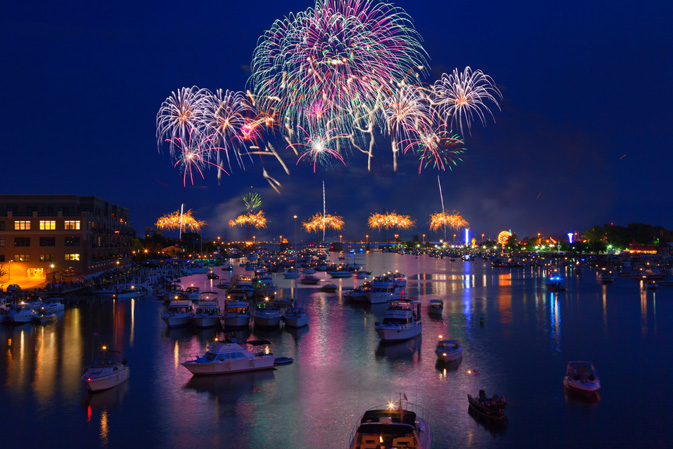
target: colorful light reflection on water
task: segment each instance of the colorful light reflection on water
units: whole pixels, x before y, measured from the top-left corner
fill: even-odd
[[[601,447],[656,445],[673,437],[673,431],[661,419],[669,408],[660,398],[671,392],[671,369],[667,361],[673,347],[673,288],[653,292],[628,279],[619,279],[611,286],[600,285],[590,271],[578,277],[566,271],[568,291],[552,294],[546,291],[541,269],[493,269],[480,259],[469,262],[374,253],[355,257],[375,274],[397,270],[408,275],[408,296],[420,298],[423,304],[424,336],[397,344],[381,344],[373,329],[386,307],[346,303],[339,296],[301,285],[295,295],[312,317],[308,328],[290,331],[243,329],[228,334],[242,341],[263,337],[273,342],[266,350],[295,359],[295,363],[272,371],[194,379],[179,363],[202,352],[218,333],[214,330],[166,329],[160,315],[163,305],[155,299],[98,302],[67,309],[53,325],[0,326],[0,423],[14,431],[3,433],[3,447],[27,447],[39,445],[46,435],[69,435],[50,439],[49,447],[87,448],[96,447],[262,447],[325,448],[346,447],[353,424],[365,409],[397,397],[400,392],[426,406],[435,437],[433,447],[560,447],[589,444]],[[88,396],[79,378],[95,347],[104,343],[122,348],[131,368],[131,381],[111,390]],[[603,388],[600,404],[581,404],[565,397],[561,385],[567,360],[591,359],[600,371]],[[468,414],[466,395],[480,389],[507,396],[509,425],[494,427]],[[437,363],[433,348],[439,335],[460,340],[465,352],[462,361],[450,364]],[[291,296],[294,283],[277,274],[278,296]],[[445,300],[440,314],[430,314],[426,305],[433,298]],[[203,274],[182,281],[215,290]],[[344,278],[336,281],[341,291],[363,282]]]

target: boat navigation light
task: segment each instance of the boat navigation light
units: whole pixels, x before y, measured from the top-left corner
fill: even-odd
[[[104,351],[107,350],[107,346],[103,345],[105,346],[102,346],[102,350]]]
[[[443,335],[439,335],[439,338],[440,340],[443,339]]]

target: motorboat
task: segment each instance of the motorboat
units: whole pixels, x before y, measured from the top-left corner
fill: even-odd
[[[41,313],[37,314],[34,316],[34,320],[39,324],[45,325],[54,322],[58,320],[56,313],[52,312],[53,313]]]
[[[193,375],[207,375],[224,374],[269,369],[273,369],[275,357],[271,354],[261,352],[254,354],[242,346],[234,342],[216,342],[213,346],[208,349],[204,355],[183,363],[182,366],[189,370]]]
[[[192,303],[193,302],[184,295],[177,295],[168,305],[167,311],[162,314],[162,318],[166,323],[169,328],[190,325],[194,319],[194,313]]]
[[[219,279],[219,275],[213,272],[209,272],[208,274],[207,272],[207,278],[211,280],[214,280]]]
[[[427,421],[422,415],[422,408],[409,403],[402,409],[401,399],[399,403],[391,403],[387,406],[377,407],[366,411],[353,430],[349,449],[403,448],[408,449],[423,449],[430,448],[432,444],[432,431]]]
[[[33,321],[37,314],[34,309],[36,306],[35,304],[22,302],[17,305],[9,312],[8,317],[8,321],[12,322],[16,324],[21,324],[28,323]]]
[[[221,323],[220,309],[217,297],[217,293],[213,292],[201,292],[198,304],[195,308],[194,315],[194,326],[201,328],[206,328],[220,325]]]
[[[322,292],[333,293],[337,291],[338,289],[338,285],[332,283],[328,283],[323,285],[322,285],[320,289]]]
[[[375,329],[382,341],[397,341],[410,339],[422,333],[422,321],[420,317],[420,313],[421,305],[420,301],[414,301],[398,300],[390,303],[389,307],[385,310],[383,321],[375,323]]]
[[[437,312],[442,310],[444,305],[443,301],[439,299],[431,299],[429,302],[429,309]]]
[[[163,301],[167,304],[180,295],[184,293],[183,286],[178,283],[171,283],[165,291],[162,296]]]
[[[332,278],[349,278],[353,277],[353,272],[348,270],[344,267],[331,267],[327,272],[328,275]]]
[[[312,275],[303,275],[299,278],[299,282],[303,285],[315,285],[319,283],[321,279],[319,277]]]
[[[43,299],[42,304],[38,311],[43,314],[48,314],[56,312],[60,312],[66,310],[62,298],[52,297],[54,298],[49,298]]]
[[[309,325],[309,317],[304,308],[300,307],[289,307],[286,311],[282,318],[286,326],[294,328],[300,328]]]
[[[184,294],[190,301],[194,302],[198,302],[200,298],[200,288],[192,285],[188,287],[184,290]]]
[[[264,276],[255,277],[252,283],[254,291],[254,295],[258,297],[270,297],[274,296],[276,287],[273,283],[273,278],[267,275],[262,275]]]
[[[122,288],[115,292],[111,298],[120,300],[125,299],[138,298],[142,297],[146,295],[146,291],[142,289],[136,289],[134,285]]]
[[[227,300],[225,304],[225,311],[224,315],[225,327],[244,327],[249,325],[250,320],[250,316],[248,302],[246,301]]]
[[[553,292],[561,292],[566,290],[565,281],[564,279],[558,276],[553,276],[548,278],[546,282],[546,287],[548,291]]]
[[[287,279],[296,279],[299,277],[299,273],[295,271],[286,271],[284,274],[284,278]]]
[[[280,308],[274,303],[270,303],[268,300],[257,304],[256,308],[253,312],[254,322],[254,326],[267,327],[277,327],[280,325],[281,317]]]
[[[128,380],[130,374],[130,370],[125,360],[123,360],[120,352],[109,350],[103,345],[101,352],[92,362],[88,367],[81,379],[87,386],[91,392],[106,390],[112,388]]]
[[[610,271],[605,270],[607,271],[602,271],[598,273],[598,279],[601,284],[605,284],[614,283],[615,278],[613,273]]]
[[[479,390],[478,395],[474,396],[468,394],[469,407],[478,412],[483,416],[493,419],[498,420],[506,419],[505,412],[507,404],[504,397],[496,395],[491,397],[487,397],[484,390]]]
[[[406,284],[406,279],[402,274],[402,278],[396,275],[387,274],[389,275],[377,276],[371,281],[370,288],[365,296],[368,301],[373,304],[385,303],[397,299],[403,299],[405,295],[404,287]]]
[[[216,288],[225,290],[230,288],[230,282],[224,280],[222,281],[215,286],[218,287]]]
[[[600,382],[597,371],[591,362],[583,361],[572,361],[567,363],[566,375],[563,380],[564,388],[566,392],[588,398],[597,398],[600,388]]]
[[[462,358],[463,349],[462,348],[457,340],[450,340],[442,339],[442,336],[440,334],[439,340],[436,346],[435,351],[436,356],[438,361],[449,362],[457,360]]]
[[[345,291],[343,295],[344,300],[357,301],[362,301],[366,300],[366,295],[369,287],[363,286],[359,286],[355,288],[356,289]]]

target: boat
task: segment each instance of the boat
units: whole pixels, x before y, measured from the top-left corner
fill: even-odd
[[[64,311],[65,307],[62,298],[52,297],[54,298],[47,298],[42,301],[42,306],[39,310],[40,313],[47,313],[47,314],[51,313]]]
[[[567,393],[581,396],[587,398],[598,398],[598,394],[600,389],[600,382],[597,371],[591,362],[583,361],[572,361],[567,363],[566,375],[563,380],[564,389]]]
[[[194,302],[198,302],[200,298],[200,287],[194,286],[193,285],[188,287],[184,290],[184,294],[190,301]]]
[[[162,318],[166,323],[169,328],[184,326],[191,324],[194,318],[194,312],[192,306],[192,302],[184,295],[176,295],[172,301],[168,305],[167,311],[162,314]]]
[[[161,296],[162,300],[167,304],[171,302],[171,301],[184,293],[184,290],[181,284],[175,283],[171,283],[165,291]]]
[[[598,273],[598,279],[601,284],[605,284],[614,283],[614,274],[610,271],[602,271]]]
[[[201,292],[199,302],[195,309],[194,316],[194,326],[201,328],[206,328],[220,325],[221,323],[220,308],[217,299],[217,292]]]
[[[657,290],[658,288],[658,281],[653,279],[649,280],[648,280],[646,284],[648,290]]]
[[[423,449],[431,448],[432,442],[432,431],[426,419],[422,415],[422,407],[407,403],[406,409],[402,408],[400,399],[399,403],[391,403],[386,406],[378,407],[367,410],[357,424],[351,438],[349,449],[369,449],[390,448]]]
[[[287,357],[277,357],[279,358],[275,358],[274,365],[285,365],[293,363],[293,358]]]
[[[288,271],[284,273],[284,278],[287,279],[296,279],[299,277],[299,273],[295,271]]]
[[[254,322],[254,326],[269,327],[277,327],[280,325],[281,315],[279,307],[274,303],[270,303],[268,300],[257,304],[256,308],[253,312]]]
[[[437,311],[441,311],[442,308],[443,310],[443,301],[439,299],[431,299],[429,303],[429,308],[432,310]]]
[[[113,294],[111,298],[120,300],[124,299],[139,298],[145,296],[146,292],[140,289],[136,289],[135,286],[125,287],[120,289]]]
[[[114,387],[128,380],[130,374],[130,370],[126,363],[122,358],[121,353],[116,351],[108,350],[106,346],[103,346],[100,355],[94,359],[81,378],[91,392],[106,390]]]
[[[289,307],[286,311],[282,318],[286,326],[294,328],[298,328],[306,326],[309,324],[309,317],[303,307]]]
[[[57,317],[56,313],[52,312],[53,313],[46,313],[48,314],[43,313],[37,314],[34,316],[34,320],[39,324],[45,325],[53,322],[57,321]]]
[[[250,314],[248,308],[248,301],[242,301],[230,300],[228,299],[225,304],[225,311],[224,315],[225,327],[241,327],[248,326],[250,321]]]
[[[328,275],[332,278],[349,278],[353,277],[353,273],[352,271],[348,271],[345,267],[331,267],[327,272]]]
[[[319,277],[312,275],[303,275],[299,278],[299,282],[303,285],[315,285],[319,283],[321,279]]]
[[[493,419],[499,420],[506,419],[505,412],[507,404],[504,397],[499,397],[497,394],[491,397],[487,397],[484,390],[479,390],[479,394],[474,397],[468,394],[469,407],[484,416]]]
[[[421,305],[420,301],[397,300],[392,302],[385,312],[383,322],[375,322],[375,329],[382,341],[397,341],[410,339],[422,333],[422,321],[420,317],[420,313]]]
[[[16,324],[22,324],[27,323],[33,321],[37,314],[34,309],[36,306],[30,303],[21,302],[10,311],[8,315],[8,321],[12,322]]]
[[[209,272],[207,275],[207,278],[213,280],[219,279],[219,275],[213,272]]]
[[[216,285],[216,288],[225,290],[230,288],[230,282],[223,280]]]
[[[439,340],[436,346],[435,352],[437,356],[437,361],[449,362],[457,360],[462,358],[463,349],[462,348],[457,340],[448,340],[442,339],[442,336],[440,334]]]
[[[566,290],[565,283],[564,279],[558,276],[553,276],[548,278],[546,283],[546,287],[548,291],[553,292],[561,292]]]
[[[255,354],[242,346],[232,341],[227,341],[223,342],[217,342],[202,356],[181,364],[194,375],[212,375],[269,369],[273,369],[275,357],[271,354],[260,352]]]
[[[338,289],[338,285],[331,283],[327,283],[329,284],[324,284],[320,289],[322,292],[333,293],[337,291]]]

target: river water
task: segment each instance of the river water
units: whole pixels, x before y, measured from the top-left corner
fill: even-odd
[[[590,269],[578,276],[566,270],[567,292],[548,293],[539,269],[495,269],[483,260],[470,262],[392,254],[370,253],[354,257],[375,274],[396,270],[408,275],[408,296],[421,298],[423,317],[423,337],[399,344],[381,345],[373,327],[386,308],[344,302],[340,294],[321,293],[316,286],[300,286],[294,293],[292,281],[275,276],[279,296],[295,296],[312,317],[308,329],[260,331],[247,329],[228,334],[240,340],[267,338],[275,356],[293,357],[295,363],[264,372],[195,378],[179,363],[203,351],[216,335],[216,330],[167,329],[160,316],[164,305],[153,297],[136,300],[98,301],[66,309],[54,325],[0,325],[0,439],[2,447],[127,448],[346,448],[357,418],[367,409],[406,394],[409,400],[424,406],[434,435],[432,448],[672,447],[673,426],[669,425],[673,400],[673,337],[673,287],[660,287],[656,293],[627,278],[617,278],[613,285],[600,285]],[[122,350],[132,371],[129,382],[106,392],[89,395],[79,379],[95,348],[103,344]],[[593,360],[602,382],[601,400],[596,403],[579,402],[563,394],[562,381],[568,360]],[[507,397],[507,425],[492,426],[468,414],[467,394],[481,389]],[[459,340],[465,349],[461,364],[437,365],[434,349],[439,334]],[[182,278],[183,286],[196,285],[203,290],[215,290],[204,274]],[[441,317],[428,314],[429,299],[442,298],[445,304]],[[353,288],[360,280],[336,280],[341,289]]]

